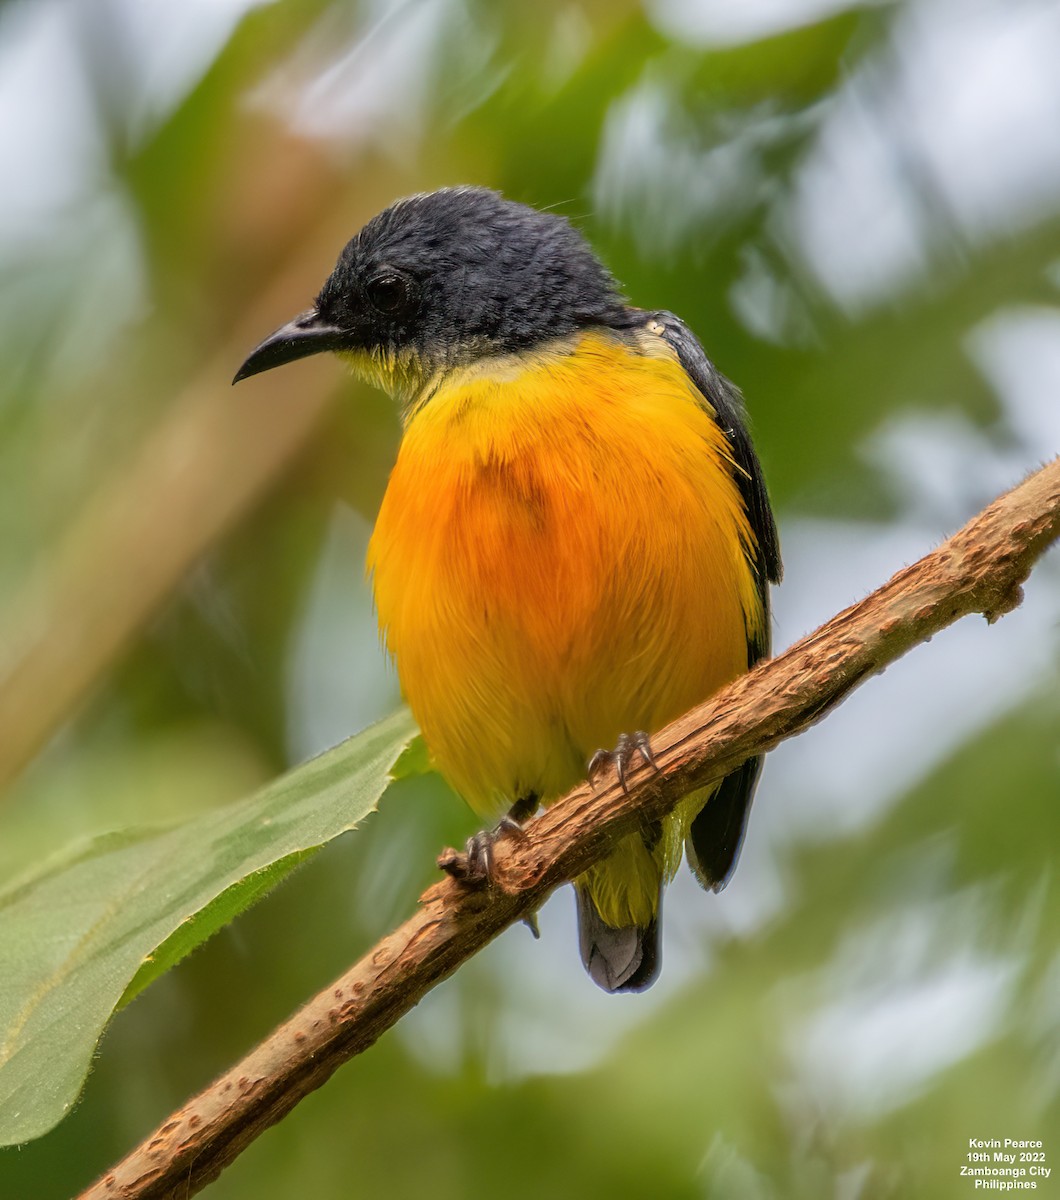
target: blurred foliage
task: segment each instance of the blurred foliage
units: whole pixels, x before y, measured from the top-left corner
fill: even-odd
[[[1058,38],[1055,8],[1043,0],[810,5],[767,30],[724,26],[760,4],[433,0],[148,6],[122,0],[45,0],[0,9],[0,76],[14,80],[0,96],[0,150],[14,153],[0,215],[0,354],[0,778],[0,873],[17,877],[81,837],[180,819],[231,801],[397,705],[396,687],[381,663],[358,562],[400,433],[389,401],[318,362],[230,392],[227,380],[255,340],[306,305],[354,229],[397,194],[474,181],[575,218],[638,303],[678,311],[745,394],[788,546],[789,581],[775,598],[782,634],[791,638],[925,548],[1056,448],[1056,291],[1060,244],[1060,155],[1049,131]],[[1029,581],[1027,606],[992,630],[952,631],[769,764],[742,869],[722,899],[673,889],[663,981],[643,998],[598,997],[579,969],[566,896],[546,908],[540,945],[516,929],[439,989],[402,1026],[259,1141],[206,1194],[219,1197],[365,1194],[779,1197],[959,1196],[968,1137],[1046,1137],[1060,1127],[1060,917],[1052,860],[1060,831],[1055,563]],[[129,1005],[112,1025],[80,1105],[52,1135],[0,1156],[0,1197],[64,1198],[85,1184],[409,911],[439,848],[468,834],[474,820],[436,778],[407,780],[356,837],[335,844]],[[851,544],[864,548],[870,577],[855,574]]]

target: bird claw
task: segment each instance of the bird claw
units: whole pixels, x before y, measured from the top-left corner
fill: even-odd
[[[588,764],[587,775],[590,782],[595,786],[601,770],[610,765],[614,767],[619,782],[624,793],[629,793],[627,778],[635,756],[639,755],[644,764],[652,768],[657,774],[660,770],[653,754],[648,735],[642,731],[636,731],[630,734],[621,734],[614,749],[609,751],[600,749],[593,754]]]
[[[453,851],[447,851],[438,860],[438,866],[454,879],[471,887],[491,886],[495,882],[493,845],[502,837],[525,837],[525,828],[510,816],[506,814],[493,829],[479,831],[468,840],[463,854]]]

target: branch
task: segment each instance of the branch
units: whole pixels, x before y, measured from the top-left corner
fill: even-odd
[[[601,858],[616,839],[666,814],[685,793],[725,777],[743,761],[810,727],[860,683],[965,614],[982,613],[990,623],[1020,604],[1023,583],[1038,558],[1060,534],[1060,459],[1054,460],[987,508],[936,550],[896,574],[888,583],[667,727],[652,742],[661,773],[641,772],[626,796],[615,781],[595,792],[583,783],[528,825],[525,837],[504,839],[496,845],[494,887],[476,892],[446,878],[423,893],[418,911],[224,1075],[169,1118],[137,1148],[81,1196],[80,1200],[188,1198],[218,1176],[257,1136],[328,1079],[338,1066],[367,1048],[430,990],[509,925],[533,913],[551,892]]]

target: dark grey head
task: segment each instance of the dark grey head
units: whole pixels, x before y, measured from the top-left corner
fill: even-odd
[[[613,279],[586,242],[565,218],[510,201],[483,187],[455,187],[400,200],[369,221],[346,246],[311,310],[277,331],[251,353],[235,380],[325,349],[343,353],[393,391],[411,379],[425,379],[438,368],[466,363],[490,354],[515,352],[590,326],[629,327],[633,318]]]

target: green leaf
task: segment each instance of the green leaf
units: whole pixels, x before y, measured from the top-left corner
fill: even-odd
[[[411,740],[394,765],[391,771],[391,776],[394,780],[398,780],[426,774],[432,770],[432,766],[429,753],[422,735],[418,735]]]
[[[87,1075],[94,1049],[113,1011],[262,895],[316,849],[355,826],[374,809],[390,781],[392,769],[416,733],[411,716],[404,709],[287,774],[247,800],[171,828],[123,831],[97,837],[76,847],[36,875],[0,892],[0,1115],[0,1144],[13,1144],[37,1137],[51,1129],[74,1104]]]

